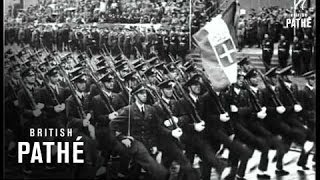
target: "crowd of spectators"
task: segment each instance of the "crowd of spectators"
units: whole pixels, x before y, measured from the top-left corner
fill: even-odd
[[[29,6],[17,13],[13,13],[11,8],[7,13],[6,21],[25,22],[32,22],[36,21],[39,23],[50,23],[54,22],[61,23],[70,23],[70,22],[82,24],[97,22],[98,23],[157,23],[177,25],[187,23],[190,11],[189,0],[120,0],[82,0],[78,1],[72,0],[39,0],[38,4]],[[201,0],[193,1],[193,12],[204,12],[209,8],[213,6],[217,6],[217,1]]]

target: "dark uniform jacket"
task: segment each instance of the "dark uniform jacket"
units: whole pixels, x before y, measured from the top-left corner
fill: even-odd
[[[48,119],[46,120],[47,126],[52,127],[65,127],[66,123],[66,121],[65,110],[58,113],[54,111],[54,106],[58,105],[57,104],[53,97],[53,93],[55,93],[59,104],[64,103],[67,98],[69,97],[70,93],[68,89],[60,87],[58,87],[58,93],[54,91],[51,87],[51,92],[45,87],[43,87],[39,89],[38,97],[39,95],[39,102],[44,104],[45,106],[43,110],[45,111]]]
[[[119,139],[123,139],[127,135],[128,129],[128,125],[129,115],[130,117],[130,136],[131,136],[136,140],[140,141],[141,142],[149,149],[155,146],[157,146],[156,139],[156,132],[158,132],[159,128],[159,124],[160,122],[159,117],[156,112],[155,108],[149,105],[145,104],[144,107],[144,116],[143,114],[139,109],[136,103],[132,103],[134,104],[125,107],[119,112],[119,116],[115,120],[115,121],[112,125],[113,130],[117,131],[121,133],[122,134],[118,136]]]
[[[305,122],[311,121],[311,122],[315,123],[315,118],[316,100],[316,89],[314,86],[312,91],[309,87],[305,86],[303,90],[301,90],[300,100],[302,108],[303,108],[302,112],[302,116]]]
[[[226,98],[228,102],[228,104],[233,105],[234,105],[238,108],[238,112],[236,113],[234,113],[230,112],[230,116],[233,122],[235,123],[239,123],[243,125],[244,125],[247,123],[251,116],[252,109],[251,104],[249,100],[249,95],[247,90],[240,88],[239,94],[236,93],[233,87],[232,85],[228,90]]]
[[[100,94],[94,96],[92,100],[92,107],[94,115],[96,118],[96,125],[101,124],[106,125],[110,124],[109,123],[108,115],[113,112],[110,112],[107,108],[107,107],[106,103]],[[111,104],[112,107],[115,107],[115,97],[116,97],[119,95],[115,93],[111,93],[111,96],[109,97],[106,95],[105,95],[108,99]]]
[[[81,113],[80,108],[76,101],[76,100],[73,95],[70,95],[66,100],[65,105],[66,103],[66,114],[68,121],[68,127],[73,128],[76,130],[82,130],[86,129],[83,127],[83,120],[81,117]],[[90,109],[91,106],[89,98],[90,98],[88,94],[85,94],[83,99],[81,100],[83,109],[85,114],[83,118],[85,118],[87,112],[93,114],[91,110]],[[90,121],[91,121],[95,118],[92,116]],[[94,122],[91,122],[91,124],[94,124]]]

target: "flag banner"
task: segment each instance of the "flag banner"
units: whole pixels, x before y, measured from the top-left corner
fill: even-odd
[[[219,15],[214,18],[196,33],[193,36],[194,39],[201,51],[201,55],[202,63],[203,67],[209,78],[212,83],[214,89],[218,91],[225,88],[230,84],[236,82],[237,78],[237,66],[236,55],[237,49],[231,32],[234,33],[230,28],[231,27],[233,28],[234,24],[235,8],[231,8],[229,7],[223,15]],[[237,6],[233,2],[230,6]],[[231,26],[228,26],[229,23]]]

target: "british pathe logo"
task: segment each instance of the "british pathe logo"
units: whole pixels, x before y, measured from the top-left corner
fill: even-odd
[[[306,0],[294,0],[294,6],[293,10],[294,10],[293,14],[290,14],[290,17],[286,19],[285,25],[284,28],[311,28],[311,25],[312,19],[308,14],[304,12]]]

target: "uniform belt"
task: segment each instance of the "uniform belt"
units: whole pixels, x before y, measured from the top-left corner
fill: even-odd
[[[286,49],[284,48],[279,48],[280,51],[286,51]]]
[[[270,48],[263,48],[263,50],[270,50]]]
[[[301,52],[301,50],[293,50],[293,52]]]
[[[310,49],[304,48],[302,49],[306,51],[312,51]]]

